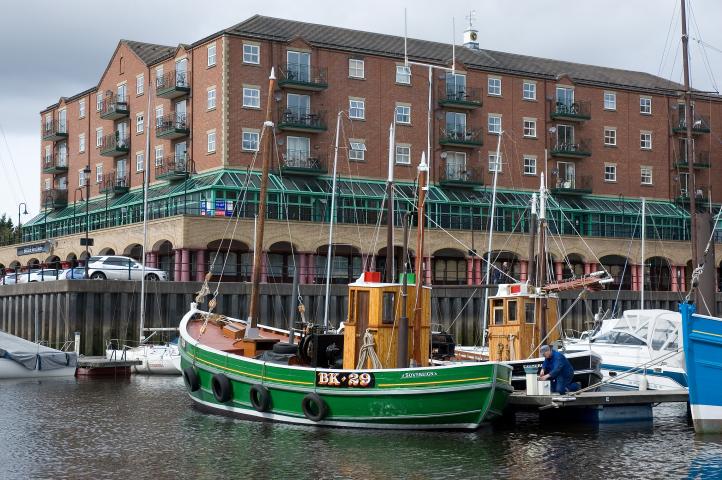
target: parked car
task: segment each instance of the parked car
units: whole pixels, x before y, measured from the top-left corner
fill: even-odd
[[[64,271],[64,278],[70,280],[80,280],[85,279],[85,267],[76,267]]]
[[[7,274],[0,278],[0,284],[6,285],[10,285],[19,283],[19,277],[23,274],[19,273],[14,273],[10,274]]]
[[[141,280],[142,270],[142,264],[129,257],[121,256],[94,256],[89,258],[88,263],[88,278],[99,280],[105,279],[120,280]],[[165,281],[169,279],[167,273],[159,269],[145,266],[145,279],[151,281]]]
[[[31,283],[34,282],[55,281],[56,280],[64,279],[63,270],[59,269],[42,269],[33,271],[28,275],[26,274],[25,282],[26,281]]]

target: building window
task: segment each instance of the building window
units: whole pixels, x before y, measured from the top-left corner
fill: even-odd
[[[502,85],[501,78],[497,77],[488,77],[488,95],[495,96],[502,96]]]
[[[207,152],[210,153],[214,153],[216,150],[216,133],[217,132],[213,131],[212,132],[208,132],[207,137]]]
[[[141,74],[136,77],[136,95],[138,96],[143,95],[144,91],[144,74]]]
[[[163,106],[158,106],[155,111],[156,123],[156,128],[161,127],[163,123],[163,115],[164,109],[163,111]]]
[[[259,150],[259,132],[255,130],[243,130],[242,135],[242,150],[247,151],[254,151],[254,152]]]
[[[616,110],[616,93],[614,92],[604,92],[604,109],[607,110]]]
[[[488,159],[489,163],[488,170],[490,172],[497,172],[502,173],[502,166],[501,155],[497,156],[496,153],[488,153]]]
[[[396,147],[395,159],[395,163],[401,165],[411,165],[411,144],[397,144]]]
[[[616,182],[616,164],[612,164],[608,163],[604,165],[604,181],[607,182]]]
[[[364,60],[358,59],[349,59],[349,77],[362,79],[365,78],[365,64]]]
[[[489,114],[488,119],[488,133],[491,134],[497,134],[497,135],[501,134],[502,128],[501,124],[502,120],[500,115],[493,114]]]
[[[243,62],[249,64],[260,64],[260,46],[253,44],[249,44],[243,43]]]
[[[210,45],[207,48],[207,66],[210,67],[216,65],[216,47],[215,43]]]
[[[396,83],[408,85],[411,84],[411,71],[409,66],[403,65],[396,65]]]
[[[79,102],[79,118],[84,118],[86,113],[85,108],[86,108],[85,99],[81,99]]]
[[[142,152],[137,152],[136,155],[136,172],[142,172],[144,169],[144,153]]]
[[[349,153],[349,160],[356,161],[364,161],[366,148],[365,141],[360,139],[349,139],[350,146]]]
[[[351,98],[349,101],[349,117],[352,119],[358,119],[362,120],[365,119],[365,99],[355,99]]]
[[[100,92],[96,94],[96,109],[99,113],[101,111],[103,102],[103,94]]]
[[[397,104],[396,107],[396,111],[395,115],[396,123],[403,124],[411,124],[411,105]]]
[[[524,175],[537,175],[537,160],[536,156],[524,155],[523,158],[523,171]]]
[[[652,111],[652,99],[649,97],[640,97],[640,113],[643,114],[647,115],[651,115]]]
[[[96,165],[96,183],[100,184],[103,180],[103,164],[100,164]]]
[[[640,148],[643,150],[651,150],[652,148],[652,136],[651,132],[641,132],[640,135]]]
[[[87,179],[85,173],[85,171],[86,170],[82,169],[78,171],[78,183],[79,187],[84,187],[86,184]]]
[[[79,147],[78,151],[81,153],[85,152],[85,134],[83,133],[84,134],[80,134],[78,139]]]
[[[644,185],[652,185],[653,183],[652,171],[652,167],[648,166],[641,166],[641,184]]]
[[[96,129],[96,147],[100,147],[102,146],[103,136],[103,131],[102,127]]]
[[[536,119],[523,119],[523,136],[529,138],[536,138],[537,134],[536,129]]]
[[[254,87],[243,87],[243,107],[252,108],[256,108],[260,109],[260,88]],[[215,105],[215,97],[214,99],[214,107]]]
[[[609,146],[616,146],[617,144],[616,128],[604,127],[604,145]]]
[[[216,108],[216,92],[215,88],[211,88],[207,90],[207,110],[212,110]]]
[[[140,134],[144,132],[144,115],[143,113],[139,113],[137,114],[136,115],[136,134]]]
[[[46,178],[44,181],[44,188],[46,191],[51,189],[51,180],[50,178]]]
[[[156,146],[154,151],[155,159],[155,166],[157,167],[162,166],[163,162],[163,146]]]
[[[523,99],[532,101],[536,100],[536,83],[531,81],[523,81]]]

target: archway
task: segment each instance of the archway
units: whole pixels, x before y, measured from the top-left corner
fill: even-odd
[[[354,246],[346,244],[332,244],[332,254],[330,282],[336,284],[347,284],[356,279],[361,275],[362,269],[362,257],[359,249]],[[328,244],[318,248],[316,252],[316,283],[326,283]]]
[[[47,268],[52,269],[60,269],[61,267],[61,262],[60,258],[56,255],[52,255],[47,258],[45,264]]]
[[[384,247],[378,250],[374,263],[376,271],[381,273],[381,277],[385,282],[386,268],[387,247]],[[403,252],[403,247],[399,246],[394,246],[393,249],[394,271],[396,273],[394,281],[398,281],[399,274],[402,270],[404,265]],[[410,248],[408,254],[410,258],[409,259],[412,271],[414,268],[413,253]]]
[[[102,249],[101,249],[99,253],[100,256],[111,255],[115,255],[115,251],[113,248],[107,247]]]
[[[169,280],[174,280],[175,260],[172,242],[163,239],[154,246],[153,251],[157,252],[158,258],[156,267],[167,273]]]
[[[78,260],[77,256],[73,251],[66,256],[66,262],[68,262],[71,268],[74,268],[78,266]]]
[[[207,265],[203,270],[210,272],[214,281],[222,280],[231,282],[250,281],[252,272],[253,253],[246,244],[237,240],[225,239],[218,239],[207,244],[207,252],[206,257]]]
[[[31,270],[37,269],[40,268],[40,261],[36,258],[30,258],[27,263],[27,267]]]
[[[514,283],[520,278],[521,270],[521,265],[518,257],[515,253],[507,251],[494,251],[484,255],[485,261],[482,262],[482,271],[483,279],[485,279],[487,265],[486,261],[490,259],[492,263],[492,267],[490,271],[490,283]]]
[[[292,283],[297,267],[301,266],[296,264],[300,262],[299,257],[294,258],[294,254],[298,253],[298,248],[289,242],[277,242],[270,246],[267,253],[267,281],[270,283]]]
[[[663,257],[656,256],[650,258],[645,262],[647,271],[647,275],[645,275],[645,283],[650,291],[671,291],[671,266],[669,260]]]
[[[142,262],[142,245],[135,243],[137,244],[132,244],[127,246],[124,250],[123,255],[132,258],[138,262]]]
[[[632,278],[632,264],[627,257],[616,255],[608,255],[599,259],[600,264],[607,270],[613,279],[612,283],[607,285],[609,289],[614,289],[631,290]]]
[[[563,262],[562,276],[563,280],[582,277],[584,274],[584,261],[581,255],[577,254],[568,254]]]
[[[465,253],[459,250],[450,248],[437,250],[433,253],[432,266],[432,285],[465,285],[467,282],[467,261]]]

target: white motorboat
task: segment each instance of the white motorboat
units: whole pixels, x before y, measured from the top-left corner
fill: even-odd
[[[32,342],[10,334],[0,331],[0,379],[44,378],[51,377],[70,377],[75,375],[78,355],[74,352],[65,352]]]
[[[163,344],[145,344],[135,347],[124,347],[121,349],[107,349],[106,354],[107,358],[111,360],[139,360],[143,363],[132,367],[132,372],[143,374],[179,375],[181,371],[180,366],[180,353],[177,343],[170,342]]]

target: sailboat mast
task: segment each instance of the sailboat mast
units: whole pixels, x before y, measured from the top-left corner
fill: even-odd
[[[539,274],[537,280],[537,286],[543,286],[546,282],[546,271],[548,259],[546,249],[546,240],[545,236],[546,228],[546,193],[544,173],[541,174],[539,205],[539,221],[538,226],[539,248],[538,252]],[[540,300],[540,338],[545,339],[547,336],[547,327],[546,318],[547,304],[546,297],[542,296]]]
[[[273,66],[269,78],[269,82],[266,111],[266,119],[264,123],[263,142],[261,147],[262,163],[262,171],[260,179],[260,188],[258,202],[257,230],[254,241],[254,256],[252,274],[251,296],[249,304],[248,327],[245,337],[257,336],[257,330],[259,303],[259,287],[262,267],[262,254],[266,209],[266,203],[271,153],[272,130],[274,126],[272,119],[272,101],[275,84],[275,74]]]
[[[642,266],[641,264],[640,283],[640,297],[641,309],[644,309],[645,283],[645,272],[646,268],[645,259],[646,226],[646,199],[642,197],[641,213],[642,217],[641,222],[641,258]]]
[[[143,238],[141,256],[141,282],[140,305],[139,332],[139,342],[143,343],[145,339],[145,299],[146,281],[145,277],[146,267],[147,230],[147,223],[149,175],[150,141],[150,113],[146,114],[145,134],[146,138],[144,162],[143,183]],[[151,77],[149,73],[148,78],[149,83],[148,88],[147,107],[146,112],[150,112],[152,89],[151,86]]]
[[[340,125],[343,112],[339,111],[337,117],[333,169],[331,196],[331,202],[329,218],[329,233],[326,266],[326,279],[325,294],[324,317],[324,329],[328,329],[329,319],[330,286],[331,278],[332,252],[334,223],[336,208],[335,204],[337,183],[337,164],[339,147]]]
[[[394,178],[395,142],[395,122],[390,125],[389,132],[388,172],[387,187],[387,241],[386,250],[385,273],[385,281],[388,283],[394,283],[394,267],[395,263],[394,258],[394,196],[393,184]]]
[[[417,234],[415,266],[415,290],[416,306],[414,311],[413,352],[413,356],[417,365],[421,365],[421,318],[422,314],[421,303],[421,296],[423,281],[425,215],[425,199],[428,188],[427,183],[428,170],[428,165],[426,161],[426,153],[422,152],[421,162],[418,168],[418,187],[419,189],[417,211]]]
[[[533,192],[531,199],[531,210],[529,226],[529,247],[528,251],[529,261],[527,267],[527,280],[532,286],[536,286],[536,263],[535,259],[536,249],[537,210],[537,194]]]

